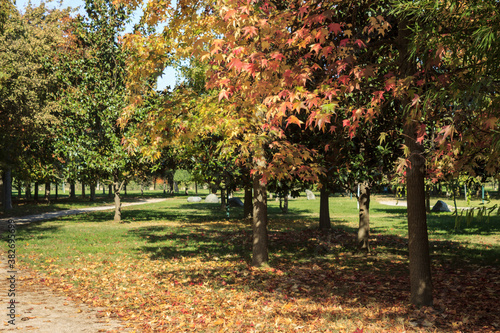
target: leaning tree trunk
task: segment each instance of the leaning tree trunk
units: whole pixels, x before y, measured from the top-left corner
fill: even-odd
[[[244,193],[244,218],[247,219],[251,218],[253,216],[252,189],[250,186],[245,186]]]
[[[320,207],[319,226],[320,230],[327,230],[331,229],[331,223],[329,211],[329,192],[324,183],[320,190]]]
[[[8,167],[4,169],[3,176],[3,196],[2,200],[4,211],[8,211],[13,209],[12,202],[12,174],[11,169],[12,168]]]
[[[260,267],[268,263],[268,245],[267,222],[267,200],[266,185],[261,182],[261,176],[256,173],[255,172],[253,182],[254,190],[253,213],[253,254],[252,265],[256,267]]]
[[[369,241],[370,231],[369,207],[370,203],[370,187],[367,182],[363,182],[360,186],[360,194],[358,199],[359,205],[359,224],[357,240],[358,242],[358,246],[360,250],[365,250],[370,253]]]
[[[425,170],[424,147],[416,141],[417,128],[419,124],[417,116],[413,116],[411,110],[404,110],[409,112],[406,118],[406,123],[403,130],[405,138],[405,143],[409,150],[409,165],[406,169],[407,201],[408,230],[409,244],[409,260],[411,293],[410,302],[417,306],[431,306],[433,302],[432,293],[432,286],[428,236],[426,219]],[[407,19],[403,19],[399,24],[399,32],[398,41],[400,73],[401,78],[406,78],[415,74],[417,70],[415,60],[410,58],[409,45],[409,39],[411,32],[409,27],[412,25]],[[409,109],[411,102],[406,95],[401,101],[401,107]]]

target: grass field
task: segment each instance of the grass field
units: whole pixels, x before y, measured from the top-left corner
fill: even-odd
[[[23,283],[43,283],[67,294],[73,299],[93,305],[107,307],[109,316],[118,317],[141,332],[403,332],[408,331],[443,332],[495,332],[500,330],[500,318],[497,309],[500,298],[500,216],[491,216],[490,221],[475,219],[455,230],[455,217],[449,213],[431,214],[428,218],[431,247],[435,307],[416,309],[409,304],[409,284],[407,264],[407,231],[404,207],[380,205],[373,197],[371,208],[373,252],[369,255],[355,253],[354,235],[357,227],[356,201],[347,197],[331,197],[330,204],[333,230],[325,233],[317,231],[319,200],[309,201],[302,198],[290,201],[290,214],[281,214],[277,202],[269,201],[270,268],[256,269],[251,267],[251,226],[239,208],[232,208],[228,220],[217,204],[187,203],[185,197],[176,197],[160,203],[123,208],[124,224],[113,223],[112,211],[91,213],[30,225],[18,230],[17,247],[22,265],[38,272]]]

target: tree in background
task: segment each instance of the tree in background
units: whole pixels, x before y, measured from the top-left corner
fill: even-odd
[[[65,79],[66,87],[62,94],[61,103],[64,109],[65,126],[59,129],[59,153],[67,168],[72,174],[78,174],[80,180],[91,185],[93,195],[96,183],[100,179],[113,185],[115,204],[115,222],[121,221],[121,192],[127,180],[134,176],[134,169],[140,169],[141,158],[136,154],[137,147],[123,147],[123,141],[135,128],[140,111],[127,127],[121,127],[117,121],[126,105],[127,93],[125,84],[126,70],[125,60],[127,55],[120,41],[120,34],[129,20],[130,12],[124,7],[115,7],[111,1],[100,0],[98,1],[86,1],[87,17],[78,17],[71,32],[71,44],[65,52],[60,52],[61,62],[60,76]]]
[[[52,71],[52,65],[63,42],[63,31],[67,23],[68,11],[47,10],[44,4],[37,7],[28,6],[22,15],[15,9],[9,1],[2,1],[1,14],[0,48],[1,52],[0,61],[0,166],[3,170],[4,184],[4,196],[3,201],[5,209],[12,209],[11,194],[11,170],[17,166],[21,157],[29,159],[30,146],[36,141],[45,146],[52,135],[51,130],[54,126],[60,124],[59,109],[53,95],[59,86],[58,76]]]

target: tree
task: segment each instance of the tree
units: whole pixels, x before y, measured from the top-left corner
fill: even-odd
[[[140,168],[141,160],[133,149],[122,145],[123,140],[134,131],[141,112],[125,127],[118,125],[118,119],[126,106],[127,92],[125,84],[126,70],[125,60],[127,55],[119,39],[130,14],[124,6],[115,7],[111,1],[100,0],[98,1],[86,1],[87,17],[79,17],[74,23],[72,33],[72,43],[65,52],[61,52],[61,74],[67,85],[62,95],[62,102],[64,109],[65,126],[59,129],[59,151],[61,159],[65,161],[68,170],[93,188],[100,178],[113,185],[115,204],[115,222],[121,221],[121,192],[126,181],[134,175],[134,170]]]
[[[26,12],[22,15],[14,9],[9,1],[3,1],[0,10],[1,27],[0,40],[0,166],[3,170],[4,184],[6,188],[4,192],[4,209],[12,209],[11,198],[11,171],[19,162],[19,158],[23,156],[32,141],[46,141],[51,135],[50,126],[59,122],[57,115],[58,111],[53,94],[58,87],[58,78],[51,69],[51,65],[54,61],[55,55],[62,43],[68,12],[56,10],[48,11],[43,3],[40,7],[27,7]]]

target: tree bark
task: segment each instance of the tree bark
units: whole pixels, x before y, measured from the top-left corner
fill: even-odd
[[[84,198],[85,198],[86,194],[85,193],[85,183],[81,182],[83,183],[81,183],[82,189],[81,197]]]
[[[18,196],[17,194],[18,199],[21,199],[22,197],[22,182],[19,180],[17,180],[17,184]]]
[[[416,141],[416,136],[417,128],[419,124],[417,119],[413,119],[410,113],[406,118],[406,122],[403,130],[405,138],[406,145],[409,149],[409,155],[408,159],[409,165],[406,169],[407,201],[408,230],[409,244],[409,261],[411,294],[410,299],[411,303],[417,306],[431,306],[433,302],[432,293],[432,287],[429,248],[426,218],[425,195],[425,169],[424,147]],[[411,24],[407,19],[403,19],[399,24],[398,41],[400,73],[401,79],[414,75],[417,71],[415,61],[410,58],[409,45],[410,28]],[[401,99],[401,105],[403,109],[409,108],[410,100],[407,95]]]
[[[120,194],[123,187],[124,189],[124,181],[120,182],[117,176],[114,176],[113,187],[114,197],[115,209],[114,222],[121,222],[121,198]]]
[[[95,182],[91,182],[90,185],[90,201],[95,201],[96,197],[96,184]]]
[[[108,196],[110,199],[113,195],[113,185],[110,184],[108,187]]]
[[[367,182],[363,182],[360,186],[360,194],[358,199],[359,205],[359,224],[357,240],[358,242],[358,246],[360,250],[365,250],[368,252],[370,252],[369,240],[370,232],[369,205],[370,207],[370,187]]]
[[[37,182],[35,182],[34,187],[34,200],[37,201],[38,201],[39,197],[39,183]]]
[[[71,182],[70,185],[70,198],[72,199],[76,198],[76,187],[75,182]]]
[[[253,208],[253,254],[252,265],[256,267],[260,267],[268,263],[268,248],[267,219],[267,200],[266,185],[261,183],[261,176],[256,173],[255,172],[253,180],[254,195]]]
[[[49,202],[50,200],[50,192],[51,192],[50,188],[51,184],[50,181],[47,181],[45,184],[45,190],[44,199]]]
[[[319,226],[320,230],[327,230],[331,229],[331,223],[329,211],[329,191],[325,183],[323,185],[320,190],[320,207]]]
[[[244,193],[244,218],[248,219],[252,218],[253,214],[252,189],[250,186],[245,186]]]
[[[25,199],[27,200],[31,199],[31,185],[30,181],[26,181],[25,184]]]
[[[58,199],[58,185],[57,181],[53,184],[55,184],[55,196],[54,200],[57,201]]]
[[[2,175],[3,179],[3,196],[2,200],[4,211],[8,211],[13,209],[12,202],[12,172],[10,167],[6,167]]]
[[[221,210],[224,211],[226,210],[226,192],[224,187],[222,185],[221,190]]]

